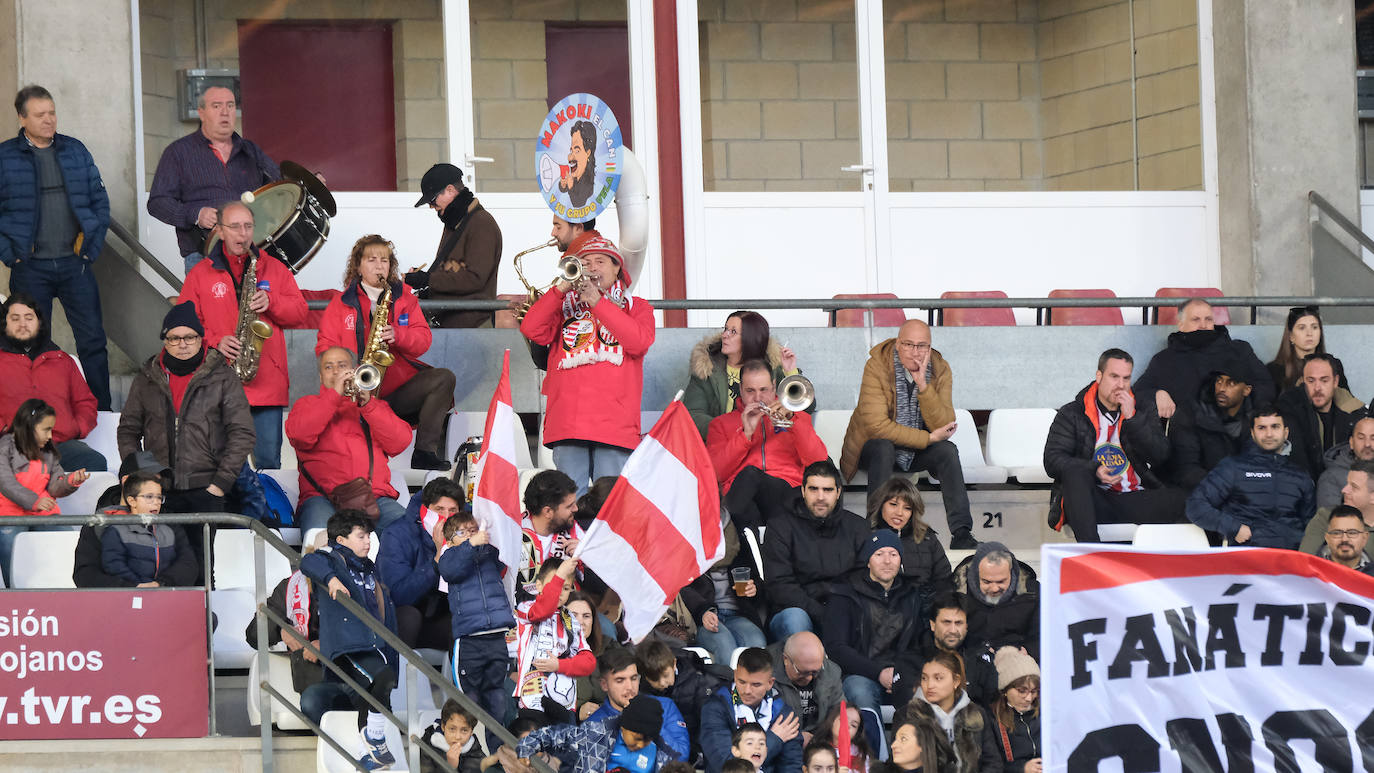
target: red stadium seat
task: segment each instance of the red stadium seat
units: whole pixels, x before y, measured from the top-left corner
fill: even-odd
[[[850,309],[838,309],[831,313],[831,327],[866,327],[870,326],[877,327],[900,327],[907,319],[903,309],[874,309],[852,308]],[[869,294],[837,294],[832,297],[838,299],[897,299],[898,295],[891,293],[871,293]]]
[[[1223,297],[1223,292],[1217,288],[1189,288],[1167,287],[1158,289],[1154,296],[1161,298],[1175,298],[1184,299],[1196,297],[1204,298]],[[1156,324],[1171,325],[1177,324],[1177,309],[1173,306],[1162,306],[1157,308]],[[1214,323],[1218,325],[1230,325],[1229,310],[1223,306],[1213,306]]]
[[[945,326],[1013,326],[1017,324],[1013,310],[1009,308],[944,308],[941,315],[941,324]],[[941,294],[940,299],[1008,298],[1004,291],[949,291]]]
[[[322,300],[328,302],[341,295],[340,291],[335,289],[325,290],[306,290],[302,289],[301,292],[306,301]],[[308,313],[306,320],[302,327],[310,329],[318,329],[324,314],[324,309],[316,310],[311,309]]]
[[[1076,307],[1047,309],[1048,323],[1054,325],[1124,325],[1123,316],[1120,307]],[[1109,289],[1082,289],[1074,290],[1056,289],[1049,293],[1048,298],[1090,298],[1117,297],[1115,293]]]

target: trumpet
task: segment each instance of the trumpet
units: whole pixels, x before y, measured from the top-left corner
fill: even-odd
[[[814,403],[815,397],[814,386],[807,378],[799,374],[785,377],[779,384],[777,390],[779,397],[778,402],[767,408],[769,414],[775,428],[786,429],[793,425],[795,413],[807,410]]]

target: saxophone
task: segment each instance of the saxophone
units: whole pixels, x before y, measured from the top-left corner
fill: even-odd
[[[352,379],[345,386],[345,396],[352,397],[356,402],[360,402],[363,394],[376,390],[381,384],[387,367],[394,363],[394,357],[387,349],[380,336],[381,328],[388,323],[392,301],[392,292],[389,284],[383,291],[374,307],[365,348],[360,357]]]
[[[240,351],[233,364],[234,370],[241,380],[246,383],[254,379],[258,372],[262,350],[265,340],[273,335],[273,329],[269,324],[259,318],[257,313],[250,309],[251,300],[257,289],[256,268],[258,257],[254,249],[254,254],[248,258],[242,280],[240,295],[239,316],[235,334],[240,344]]]

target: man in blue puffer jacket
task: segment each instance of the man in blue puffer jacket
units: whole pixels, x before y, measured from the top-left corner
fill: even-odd
[[[448,585],[448,596],[454,641],[453,656],[455,681],[465,694],[471,696],[498,722],[505,724],[512,695],[506,688],[510,659],[506,638],[507,631],[516,625],[502,576],[505,567],[501,562],[498,549],[492,545],[487,532],[469,511],[461,511],[445,520],[443,536],[448,547],[438,557],[438,572]],[[493,749],[501,742],[488,730],[488,748]]]
[[[334,599],[346,595],[389,629],[395,632],[395,611],[391,598],[368,555],[371,544],[372,523],[361,510],[346,509],[336,512],[327,522],[328,544],[302,558],[299,570],[312,581],[319,618],[321,652],[363,687],[384,707],[390,708],[390,695],[396,684],[396,653],[372,629]],[[385,740],[385,717],[360,696],[351,695],[367,750],[359,762],[366,770],[382,769],[396,762]]]
[[[1274,407],[1259,410],[1251,419],[1251,444],[1240,453],[1223,459],[1198,485],[1187,501],[1186,514],[1191,521],[1205,529],[1219,533],[1233,544],[1297,550],[1307,523],[1315,513],[1315,488],[1310,475],[1282,453],[1288,440],[1288,431],[1282,414]]]
[[[391,522],[382,532],[376,563],[382,579],[391,594],[396,607],[398,636],[409,646],[447,651],[453,645],[448,596],[439,590],[440,579],[436,559],[443,540],[435,536],[445,521],[460,510],[463,497],[461,489],[451,479],[440,477],[429,482],[411,498],[404,517]]]
[[[17,136],[0,144],[0,261],[11,268],[10,292],[26,292],[36,298],[42,318],[51,319],[52,298],[59,297],[70,324],[87,381],[101,411],[111,410],[107,352],[97,283],[90,264],[100,255],[110,219],[109,198],[91,154],[78,139],[57,133],[56,111],[52,96],[44,87],[31,85],[19,90],[14,103],[22,128]]]

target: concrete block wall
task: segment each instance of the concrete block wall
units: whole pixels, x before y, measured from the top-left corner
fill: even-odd
[[[818,0],[701,0],[698,5],[705,189],[709,191],[815,191],[858,190],[860,176],[839,171],[842,166],[859,163],[858,84],[852,3]]]
[[[1033,0],[899,0],[884,4],[888,127],[889,183],[892,191],[1034,190],[1040,188],[1041,166],[1039,71],[1036,30],[1038,4]]]
[[[1126,0],[888,0],[884,5],[889,183],[892,191],[997,190],[1129,190],[1135,186],[1134,156],[1138,145],[1140,189],[1198,189],[1202,184],[1195,3],[1191,0],[1134,0],[1136,89],[1132,95],[1131,6]],[[858,180],[835,171],[858,155],[856,71],[852,4],[822,0],[703,0],[699,5],[704,174],[707,190],[852,190]],[[1137,138],[1132,136],[1132,98],[1135,102]]]
[[[549,108],[545,43],[545,22],[625,22],[627,18],[625,0],[509,0],[471,4],[472,73],[476,155],[494,158],[494,163],[481,165],[480,191],[530,192],[534,184],[533,140]]]
[[[383,3],[360,0],[206,0],[207,65],[212,68],[238,68],[238,29],[240,20],[383,20],[391,23],[393,34],[394,105],[397,147],[397,190],[418,190],[421,176],[433,163],[448,159],[441,6],[439,0],[389,0]],[[182,121],[178,113],[178,70],[197,66],[194,3],[190,0],[141,0],[140,7],[146,186],[150,184],[163,149],[172,141],[197,129],[196,121]],[[252,112],[248,106],[242,131],[252,137]],[[296,78],[308,90],[310,72],[284,75]]]
[[[1195,2],[1191,0],[1138,0],[1134,1],[1136,139],[1132,138],[1131,39],[1131,5],[1124,0],[1041,0],[1038,30],[1040,60],[1045,188],[1053,190],[1130,190],[1135,187],[1132,142],[1138,146],[1140,190],[1201,189],[1202,175],[1197,55],[1199,45]]]

